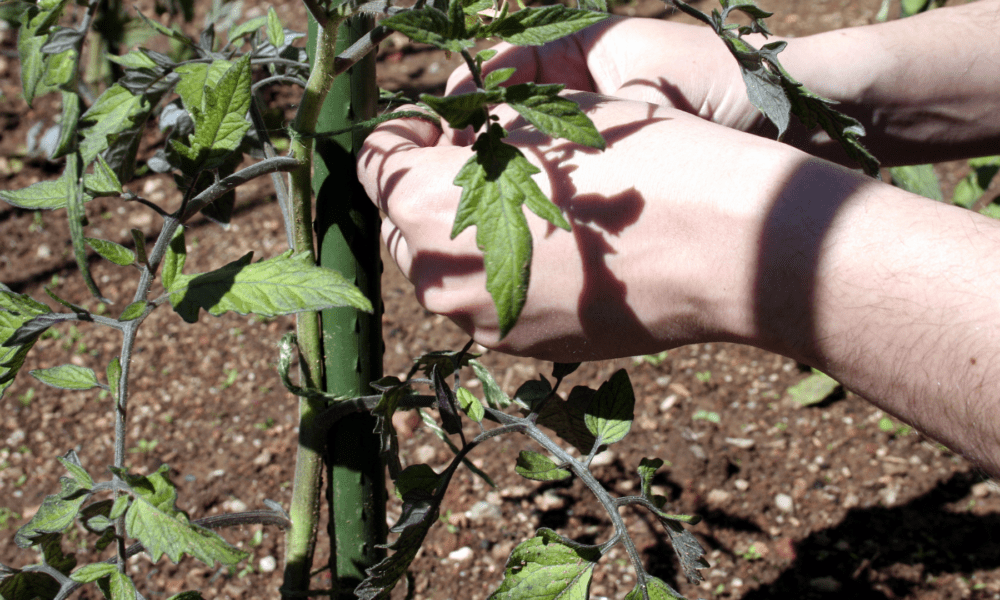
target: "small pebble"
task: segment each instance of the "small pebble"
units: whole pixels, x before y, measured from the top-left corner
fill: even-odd
[[[700,460],[707,460],[707,455],[704,449],[700,444],[694,444],[690,446],[689,445],[689,449],[696,458]]]
[[[726,443],[741,449],[750,449],[754,447],[755,441],[749,438],[735,438],[727,437],[725,439]]]
[[[731,497],[730,492],[720,489],[714,489],[709,491],[706,497],[707,504],[711,506],[723,506]]]
[[[794,508],[794,502],[791,496],[784,494],[777,494],[775,497],[775,504],[778,509],[784,512],[791,512]]]
[[[448,555],[449,560],[458,561],[456,562],[466,561],[472,559],[474,555],[474,550],[470,547],[466,546],[456,550],[452,552]]]
[[[270,573],[275,571],[277,567],[277,560],[272,556],[266,556],[261,558],[259,562],[259,567],[262,573]]]
[[[831,576],[820,577],[812,579],[809,583],[811,587],[821,592],[835,592],[839,591],[841,587],[841,583]]]
[[[617,457],[616,453],[611,450],[606,450],[596,455],[590,463],[592,467],[607,466],[612,465],[615,461]]]
[[[475,503],[466,511],[465,516],[473,521],[480,521],[499,520],[502,516],[502,512],[499,506],[483,500]]]
[[[734,481],[734,486],[738,491],[742,492],[746,492],[749,487],[749,482],[743,479],[738,479]]]

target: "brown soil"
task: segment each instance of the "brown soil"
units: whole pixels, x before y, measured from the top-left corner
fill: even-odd
[[[668,460],[654,482],[674,512],[700,514],[705,520],[692,529],[709,553],[704,584],[687,584],[658,525],[641,511],[624,511],[648,569],[690,597],[919,599],[1000,598],[1000,488],[986,482],[968,463],[915,433],[881,431],[881,412],[848,392],[806,409],[787,399],[786,390],[807,374],[789,359],[734,344],[705,344],[672,350],[661,360],[625,359],[584,365],[566,384],[596,386],[620,367],[628,368],[638,397],[633,432],[595,467],[596,476],[616,493],[629,494],[637,488],[636,467],[644,456]],[[296,400],[284,391],[274,369],[277,341],[293,321],[227,315],[188,326],[167,309],[155,312],[143,328],[134,362],[128,464],[133,471],[148,472],[167,462],[180,489],[180,504],[193,518],[260,507],[265,498],[288,504],[296,433]],[[411,570],[414,599],[485,598],[498,584],[510,549],[542,525],[587,542],[607,539],[610,521],[579,481],[541,485],[520,478],[511,467],[525,440],[503,437],[470,456],[500,484],[496,491],[462,470],[448,492],[441,524],[434,528]],[[61,392],[42,386],[24,372],[0,402],[0,563],[18,566],[35,561],[8,541],[55,487],[62,469],[55,457],[74,447],[94,474],[111,462],[111,410],[107,399],[91,393]],[[42,300],[49,283],[62,295],[96,310],[74,266],[63,211],[34,214],[4,206],[0,206],[0,281]],[[146,598],[162,598],[183,589],[200,589],[206,598],[278,597],[282,531],[264,528],[260,545],[251,544],[259,525],[225,534],[254,555],[244,569],[231,572],[187,560],[178,566],[135,558],[131,568]],[[189,230],[189,272],[209,270],[254,249],[259,257],[273,256],[286,246],[269,183],[261,180],[241,190],[236,218],[228,232],[207,222],[195,222]],[[30,110],[19,96],[15,30],[0,30],[0,186],[12,190],[55,175],[60,167],[24,155],[27,130],[38,120],[53,116],[53,99],[41,98]],[[466,339],[454,325],[417,305],[408,282],[387,262],[384,277],[386,374],[405,373],[412,358],[428,350],[461,348]],[[880,0],[766,0],[776,34],[797,35],[872,22]],[[413,93],[438,90],[458,59],[391,40],[380,52],[380,85]],[[35,346],[25,370],[73,362],[99,370],[118,352],[118,337],[83,324],[54,330]],[[151,214],[112,199],[89,204],[90,234],[129,244],[128,228],[156,234]],[[635,583],[625,555],[617,549],[596,570],[591,592],[595,598],[622,598]],[[489,353],[484,358],[509,394],[525,379],[549,373],[551,365]],[[451,453],[423,427],[401,440],[404,463],[446,464]],[[93,260],[95,277],[118,311],[131,295],[135,272]],[[169,179],[156,175],[133,184],[133,189],[154,202],[176,203]],[[651,0],[618,6],[619,13],[664,17],[663,5]],[[292,1],[276,3],[281,17],[302,24],[302,7]],[[947,165],[940,171],[953,183],[961,174],[960,166]],[[693,418],[698,411],[715,412],[720,422]],[[791,510],[778,509],[778,494],[791,497]],[[320,574],[313,587],[329,588],[328,576]],[[68,543],[84,544],[83,536],[71,531]],[[98,597],[92,588],[78,597]],[[255,6],[244,17],[263,13]]]

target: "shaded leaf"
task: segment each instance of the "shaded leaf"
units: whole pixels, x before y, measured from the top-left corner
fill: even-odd
[[[971,208],[982,196],[1000,170],[1000,156],[991,156],[968,160],[968,164],[973,169],[968,175],[958,182],[953,193],[952,202],[965,208]]]
[[[419,10],[403,11],[380,21],[380,25],[396,30],[406,35],[415,41],[428,44],[447,51],[459,52],[474,45],[465,27],[464,13],[460,19],[450,19],[448,14],[432,6],[426,6]],[[452,0],[452,4],[461,4],[456,0]]]
[[[554,481],[566,479],[571,477],[572,473],[565,469],[560,468],[549,458],[539,453],[531,451],[524,450],[519,453],[514,470],[520,475],[528,479],[539,481]]]
[[[20,190],[0,190],[0,199],[16,207],[27,209],[56,209],[65,207],[70,192],[69,175],[65,171],[57,180],[40,181]]]
[[[415,464],[407,467],[401,471],[395,482],[396,490],[397,495],[401,498],[408,496],[413,490],[420,490],[431,496],[436,490],[442,478],[428,465],[424,464]]]
[[[60,477],[59,481],[61,490],[58,494],[50,495],[45,498],[37,511],[30,521],[18,529],[14,537],[15,543],[22,548],[28,548],[35,544],[38,538],[45,534],[60,533],[70,526],[89,494],[76,480],[68,477]]]
[[[526,381],[515,391],[514,400],[523,406],[532,410],[536,407],[539,402],[549,397],[552,391],[552,385],[541,375],[539,379]]]
[[[642,458],[638,470],[640,478],[641,490],[641,495],[647,498],[652,498],[651,486],[656,471],[664,464],[662,459],[656,458]]]
[[[117,401],[119,397],[119,385],[122,371],[120,359],[117,356],[109,362],[106,370],[106,374],[112,397]]]
[[[556,397],[547,402],[539,413],[536,423],[549,428],[556,432],[558,436],[578,449],[583,455],[587,455],[593,448],[597,438],[589,430],[585,422],[584,416],[587,408],[593,399],[595,391],[583,386],[576,386],[571,391],[568,399],[564,401]]]
[[[436,365],[432,370],[431,378],[433,383],[437,405],[441,419],[443,429],[449,434],[452,435],[459,433],[462,429],[461,420],[456,410],[454,394],[443,377],[439,374]]]
[[[217,270],[205,274],[176,275],[170,289],[170,303],[186,322],[196,322],[201,308],[216,316],[228,311],[244,314],[254,313],[263,316],[275,316],[342,306],[349,306],[370,312],[371,304],[361,292],[337,272],[314,265],[308,252],[296,254],[289,251],[274,258],[251,264],[252,253]]]
[[[109,576],[113,573],[117,572],[117,566],[112,564],[103,563],[95,563],[86,565],[71,574],[71,580],[81,583],[88,583],[93,582],[100,578]]]
[[[177,227],[169,244],[163,259],[161,275],[163,287],[167,290],[171,290],[177,277],[182,274],[184,265],[186,260],[186,246],[184,230],[184,226],[182,225]]]
[[[571,374],[577,370],[581,364],[579,361],[574,363],[553,363],[552,376],[557,379],[560,380]]]
[[[462,353],[458,351],[431,351],[413,360],[414,366],[420,368],[429,378],[433,368],[436,366],[441,377],[449,377],[454,373],[455,363]],[[478,357],[478,354],[466,352],[462,357],[460,367],[470,366],[472,360]]]
[[[125,307],[119,317],[119,321],[130,321],[135,319],[142,315],[149,303],[145,301],[142,300],[134,302]]]
[[[560,85],[541,85],[533,83],[524,83],[508,87],[505,91],[505,99],[509,106],[542,132],[553,137],[563,138],[575,143],[603,150],[605,146],[604,140],[593,123],[574,101],[558,95],[564,86]],[[570,225],[566,224],[562,227],[568,230]]]

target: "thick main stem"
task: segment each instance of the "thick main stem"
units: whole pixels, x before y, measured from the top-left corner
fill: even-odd
[[[321,400],[299,398],[299,437],[292,499],[289,512],[293,525],[286,538],[284,581],[282,588],[283,597],[290,598],[308,589],[315,545],[319,511],[319,494],[322,470],[322,433],[313,421],[326,404]],[[290,174],[294,244],[296,252],[309,252],[315,256],[312,228],[312,187],[311,183],[313,136],[323,103],[334,78],[332,72],[338,23],[331,20],[325,28],[320,28],[312,70],[293,126],[291,155],[303,164]],[[299,313],[296,323],[300,354],[301,384],[305,387],[316,388],[321,380],[322,366],[319,313]]]

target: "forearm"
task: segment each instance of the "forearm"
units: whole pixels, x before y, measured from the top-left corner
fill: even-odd
[[[749,320],[750,342],[822,369],[870,401],[983,466],[994,476],[1000,475],[1000,316],[996,308],[1000,290],[1000,224],[975,213],[918,198],[903,191],[844,172],[836,173],[831,165],[802,163],[794,172],[763,224]]]
[[[1000,91],[1000,44],[996,44],[996,32],[1000,23],[1000,0],[982,0],[972,3],[942,8],[909,18],[875,25],[839,30],[792,40],[779,57],[787,70],[811,90],[841,103],[840,109],[860,120],[867,130],[866,145],[886,164],[913,164],[1000,153],[1000,111],[996,110]],[[839,150],[823,135],[809,137],[804,131],[793,131],[788,140],[808,152],[841,161]]]

